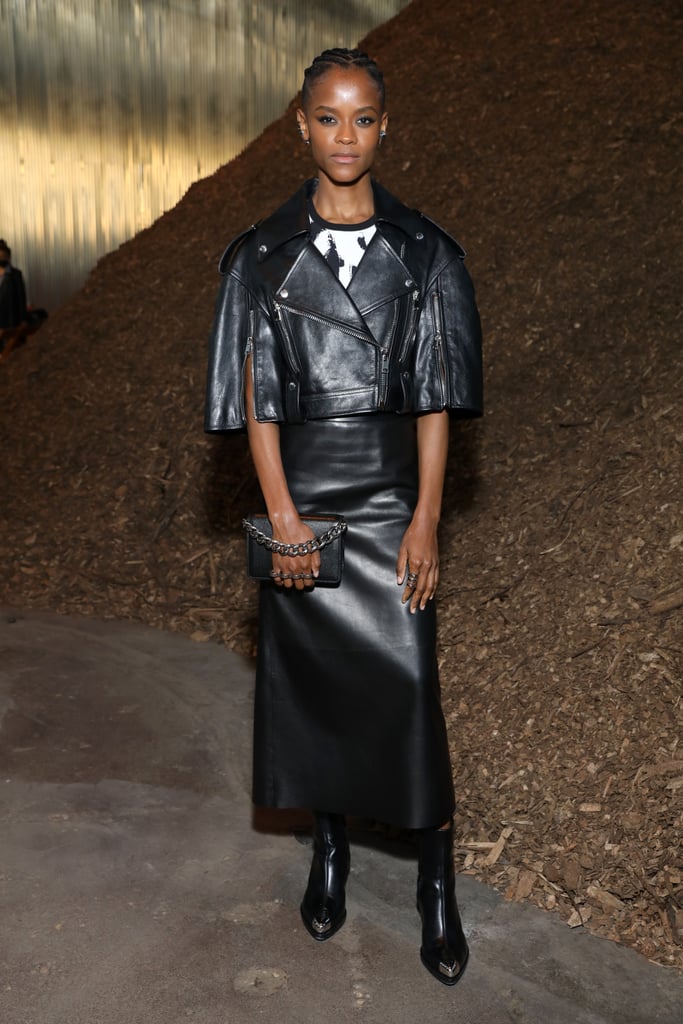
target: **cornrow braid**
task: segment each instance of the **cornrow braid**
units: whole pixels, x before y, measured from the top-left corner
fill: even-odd
[[[346,69],[363,69],[369,74],[379,93],[381,110],[384,111],[385,97],[385,88],[383,75],[376,62],[364,52],[357,49],[337,48],[332,48],[324,51],[315,58],[310,66],[305,69],[302,90],[302,106],[306,106],[310,99],[310,90],[312,85],[334,66]]]

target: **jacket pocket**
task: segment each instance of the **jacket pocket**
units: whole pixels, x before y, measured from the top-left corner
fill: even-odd
[[[305,418],[301,403],[301,389],[302,369],[294,341],[290,335],[288,322],[283,313],[281,303],[273,302],[275,327],[283,349],[287,371],[286,379],[283,383],[285,412],[288,423],[303,423]]]

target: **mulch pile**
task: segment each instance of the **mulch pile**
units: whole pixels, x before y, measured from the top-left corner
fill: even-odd
[[[530,900],[577,925],[628,944],[660,964],[683,964],[681,677],[681,364],[681,223],[680,4],[631,0],[527,0],[495,6],[420,0],[366,41],[386,71],[392,121],[377,173],[389,188],[451,229],[471,253],[468,263],[477,285],[486,337],[487,409],[485,420],[454,429],[443,530],[440,606],[441,671],[458,793],[459,867],[500,888],[509,898]],[[1,368],[2,599],[5,603],[105,618],[131,618],[253,653],[256,638],[255,589],[244,577],[240,516],[259,500],[243,438],[204,438],[201,427],[205,346],[217,283],[216,260],[231,235],[281,202],[310,171],[289,111],[232,163],[192,188],[177,208],[98,265],[82,292]]]

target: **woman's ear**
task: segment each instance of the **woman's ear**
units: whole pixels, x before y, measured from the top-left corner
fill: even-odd
[[[389,120],[388,115],[389,114],[385,112],[382,116],[380,122],[380,131],[386,133],[387,131]]]
[[[309,140],[309,134],[307,120],[303,109],[298,108],[296,112],[297,125],[299,133],[303,141],[307,143]]]

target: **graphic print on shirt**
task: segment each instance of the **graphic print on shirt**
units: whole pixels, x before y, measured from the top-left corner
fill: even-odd
[[[308,210],[311,224],[311,239],[344,287],[348,286],[376,230],[374,219],[355,225],[336,225],[321,219],[311,203]]]
[[[313,240],[337,277],[346,285],[350,282],[367,247],[367,240],[363,234],[348,239],[342,236],[342,253],[338,247],[334,235],[330,230],[323,241],[324,230]],[[355,242],[356,246],[355,252],[353,246],[344,245],[346,241]]]

